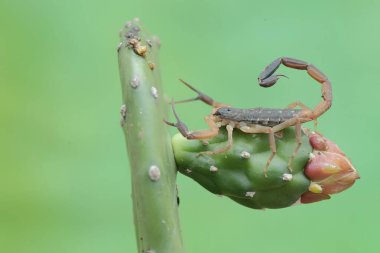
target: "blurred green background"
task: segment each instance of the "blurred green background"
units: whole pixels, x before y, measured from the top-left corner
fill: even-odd
[[[119,125],[119,111],[121,96],[116,50],[119,30],[128,19],[140,17],[148,29],[158,35],[162,42],[160,57],[163,81],[168,97],[187,98],[194,95],[176,80],[181,77],[215,98],[238,107],[282,107],[298,99],[313,107],[320,101],[320,86],[303,72],[281,67],[280,72],[289,76],[272,89],[261,89],[255,81],[263,67],[279,56],[289,56],[312,62],[328,75],[333,84],[334,98],[333,108],[319,119],[319,130],[341,146],[363,177],[351,189],[335,196],[329,201],[277,210],[256,211],[240,206],[227,199],[214,196],[189,179],[179,174],[178,181],[181,200],[180,213],[185,246],[188,252],[309,252],[377,252],[380,204],[379,170],[376,155],[380,118],[379,108],[380,84],[380,35],[378,27],[380,20],[380,1],[371,0],[329,1],[203,1],[199,0],[187,1],[146,1],[117,0],[101,1],[79,0],[0,0],[0,253],[65,253],[136,252],[130,193],[130,179],[123,134]],[[211,109],[199,103],[177,106],[182,118],[193,130],[205,127],[202,119]]]

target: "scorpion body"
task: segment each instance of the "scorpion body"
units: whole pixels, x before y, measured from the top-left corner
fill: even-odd
[[[226,125],[231,122],[237,122],[241,125],[258,125],[272,127],[298,116],[300,109],[290,109],[286,108],[281,110],[270,108],[260,108],[262,107],[255,108],[245,109],[226,107],[222,107],[217,109],[213,115],[217,117]]]
[[[228,133],[228,144],[223,148],[217,150],[200,152],[203,154],[207,154],[211,155],[228,151],[232,146],[233,142],[232,133],[234,128],[238,128],[243,132],[252,134],[265,133],[269,135],[269,143],[272,153],[268,159],[264,171],[264,175],[267,176],[267,170],[276,152],[276,147],[275,134],[288,127],[295,125],[297,145],[293,153],[288,162],[288,168],[291,173],[291,165],[301,145],[301,141],[302,133],[301,124],[310,121],[314,121],[314,127],[317,124],[316,119],[331,107],[332,99],[332,93],[331,84],[327,77],[317,68],[313,65],[303,61],[286,57],[280,57],[275,60],[264,69],[258,77],[259,85],[263,87],[270,87],[274,85],[282,75],[274,75],[274,72],[279,68],[281,64],[287,67],[300,70],[304,70],[315,80],[322,85],[322,101],[312,110],[302,103],[298,101],[292,103],[286,108],[281,109],[261,108],[242,109],[230,107],[231,106],[215,101],[210,97],[194,88],[189,84],[180,79],[180,81],[199,95],[195,98],[172,102],[172,109],[177,122],[173,123],[164,120],[168,125],[176,127],[185,138],[190,139],[208,139],[214,137],[218,134],[220,127],[225,126]],[[174,103],[180,103],[199,100],[215,108],[211,114],[206,116],[205,120],[210,129],[195,131],[189,131],[187,127],[179,118],[174,108]],[[294,109],[299,106],[302,109]]]

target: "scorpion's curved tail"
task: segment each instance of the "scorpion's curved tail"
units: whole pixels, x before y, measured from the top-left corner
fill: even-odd
[[[272,75],[279,67],[282,64],[287,67],[302,70],[306,70],[308,74],[322,85],[322,96],[323,100],[312,110],[312,119],[316,119],[330,108],[332,103],[332,91],[331,84],[326,75],[325,75],[317,68],[315,66],[304,61],[299,60],[286,57],[280,57],[275,60],[264,69],[259,76],[258,79],[260,86],[265,87],[270,87],[275,84],[281,75]]]

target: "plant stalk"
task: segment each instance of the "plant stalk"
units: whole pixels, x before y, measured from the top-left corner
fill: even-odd
[[[158,64],[158,51],[160,43],[157,37],[153,37],[145,32],[138,19],[126,23],[120,33],[120,43],[118,49],[119,67],[122,87],[123,103],[121,110],[121,123],[125,136],[131,171],[133,208],[135,228],[138,252],[155,253],[184,253],[179,222],[176,183],[176,170],[170,137],[166,126],[163,122],[164,116],[168,106],[163,97]]]

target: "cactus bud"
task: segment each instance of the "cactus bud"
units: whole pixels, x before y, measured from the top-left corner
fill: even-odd
[[[271,153],[267,134],[247,134],[240,131],[234,131],[232,148],[228,151],[220,154],[212,155],[205,154],[200,152],[220,149],[227,145],[227,135],[225,129],[221,128],[218,136],[208,140],[208,145],[204,145],[201,140],[187,140],[179,134],[175,135],[172,141],[178,170],[183,174],[193,179],[214,194],[226,196],[238,203],[248,207],[257,209],[268,208],[281,208],[290,206],[296,203],[310,203],[330,199],[329,194],[338,193],[350,187],[359,176],[348,159],[337,145],[319,134],[306,132],[302,137],[302,143],[292,163],[292,171],[289,171],[287,164],[297,145],[294,127],[283,129],[282,137],[276,137],[277,152],[268,169],[267,178],[264,174],[265,165]]]

